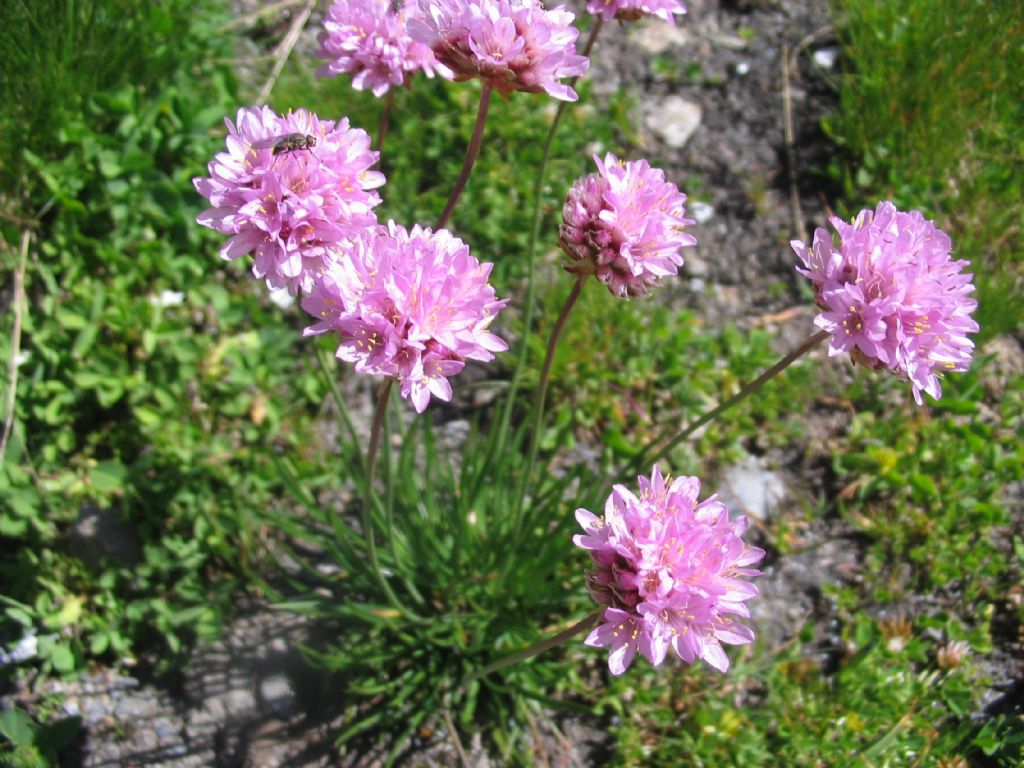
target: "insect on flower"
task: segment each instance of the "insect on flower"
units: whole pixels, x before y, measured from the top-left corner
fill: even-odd
[[[298,133],[290,133],[261,140],[251,143],[254,149],[272,148],[272,154],[275,155],[302,150],[310,150],[318,144],[315,136]]]
[[[278,155],[304,150],[308,150],[319,161],[312,149],[318,143],[315,136],[299,133],[290,133],[260,140],[252,143],[253,149],[271,149],[276,162]]]

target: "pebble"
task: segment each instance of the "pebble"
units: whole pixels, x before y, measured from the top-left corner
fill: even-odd
[[[687,204],[686,211],[688,216],[693,218],[698,224],[703,224],[709,221],[715,214],[715,208],[710,204],[700,201],[691,201]]]
[[[700,105],[677,95],[671,95],[659,103],[651,104],[645,122],[646,126],[668,146],[678,150],[683,147],[700,126],[702,118],[702,109]]]
[[[693,41],[692,34],[685,27],[669,24],[659,19],[649,19],[644,22],[633,26],[631,30],[630,40],[650,54],[655,55],[660,54],[672,47],[682,47]]]
[[[839,47],[827,47],[815,51],[812,58],[815,64],[824,69],[832,69],[838,59],[839,51]]]
[[[786,495],[785,485],[780,475],[761,466],[757,458],[750,456],[745,461],[727,468],[723,473],[720,491],[720,497],[733,514],[743,514],[758,520],[764,520],[771,517]]]
[[[697,249],[693,249],[690,253],[685,254],[685,268],[687,276],[700,281],[700,286],[697,290],[703,290],[709,271],[709,266],[705,258],[701,256]]]
[[[0,647],[0,665],[14,664],[26,661],[36,656],[38,648],[38,637],[34,634],[34,630],[30,628],[24,636],[14,645],[8,651]]]
[[[296,712],[297,700],[296,693],[289,678],[285,675],[279,673],[270,675],[262,679],[259,684],[259,699],[262,710],[266,713],[282,719],[286,719]]]

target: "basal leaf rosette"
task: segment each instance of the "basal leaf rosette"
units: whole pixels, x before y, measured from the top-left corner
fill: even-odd
[[[684,218],[686,195],[665,178],[664,172],[649,165],[646,160],[623,161],[608,152],[603,160],[594,154],[598,172],[578,179],[569,190],[564,206],[559,245],[573,261],[565,269],[576,274],[593,274],[615,295],[622,298],[646,295],[661,278],[677,274],[684,261],[679,249],[696,245],[697,239],[684,230],[694,221]]]
[[[549,10],[535,0],[420,0],[420,14],[408,24],[410,36],[430,46],[439,62],[449,69],[456,81],[463,81],[478,77],[504,97],[514,91],[534,93],[546,92],[553,97],[567,101],[576,101],[578,97],[573,89],[558,80],[583,75],[588,67],[588,59],[577,54],[575,45],[579,32],[573,25],[574,15],[560,6]]]
[[[318,119],[316,115],[301,109],[280,117],[267,106],[240,109],[234,122],[227,119],[226,151],[217,154],[208,167],[209,176],[193,178],[194,186],[212,205],[197,218],[199,223],[231,236],[220,252],[229,261],[253,253],[253,274],[274,289],[287,287],[292,294],[309,290],[315,277],[326,269],[338,248],[346,244],[358,231],[378,224],[373,209],[382,201],[375,189],[385,184],[384,174],[371,170],[378,160],[378,153],[370,150],[370,138],[364,130],[351,128],[346,118],[337,122]],[[284,137],[300,136],[309,148],[287,149]]]
[[[327,61],[316,73],[328,77],[344,74],[352,76],[352,86],[357,90],[371,90],[378,98],[392,87],[403,85],[412,74],[421,71],[431,78],[437,73],[450,77],[450,72],[438,63],[430,47],[411,38],[406,30],[407,23],[419,9],[416,0],[401,0],[397,3],[387,0],[334,0],[324,20],[317,57]]]
[[[625,672],[638,651],[654,665],[661,664],[670,649],[687,664],[699,658],[724,673],[730,664],[721,644],[743,644],[753,641],[753,631],[737,620],[750,615],[745,602],[759,593],[747,579],[761,573],[749,567],[763,558],[765,551],[742,542],[749,522],[743,516],[731,521],[725,505],[714,496],[698,503],[700,481],[695,477],[667,478],[655,465],[650,478],[639,476],[639,495],[618,484],[606,502],[603,517],[580,508],[575,517],[586,533],[574,536],[573,543],[590,552],[593,569],[587,577],[589,591],[597,603],[605,608],[599,623],[584,642],[591,647],[609,647],[609,670],[616,676]]]
[[[423,412],[432,396],[448,402],[453,393],[448,378],[462,370],[466,360],[491,361],[496,353],[507,349],[507,344],[488,328],[508,300],[498,300],[488,280],[493,264],[478,262],[464,242],[443,229],[435,232],[417,225],[408,230],[392,222],[363,235],[316,280],[309,295],[302,300],[302,307],[319,321],[303,331],[307,335],[335,332],[339,340],[336,357],[354,364],[357,372],[396,378],[402,396],[411,401],[417,412]]]
[[[916,403],[923,404],[922,391],[937,399],[941,396],[940,377],[947,371],[967,371],[975,347],[967,335],[980,329],[972,315],[978,303],[968,295],[974,291],[968,260],[952,260],[950,237],[917,211],[901,212],[890,202],[880,202],[874,211],[863,209],[850,224],[834,216],[829,220],[840,238],[838,247],[825,229],[816,229],[810,248],[799,240],[790,243],[804,266],[796,270],[813,282],[818,306],[823,310],[815,319],[815,325],[831,334],[829,355],[850,354],[853,361],[878,370],[888,370],[910,381]]]

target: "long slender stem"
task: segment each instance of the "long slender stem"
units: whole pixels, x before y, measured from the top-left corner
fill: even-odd
[[[394,88],[389,88],[386,94],[383,108],[380,116],[378,128],[376,151],[381,153],[388,133],[390,121],[390,116],[394,102]]]
[[[532,188],[533,218],[527,250],[527,290],[524,298],[523,319],[523,336],[502,417],[496,448],[500,452],[505,444],[521,373],[524,369],[528,352],[527,338],[532,324],[534,304],[534,271],[536,259],[536,250],[542,218],[541,198],[550,154],[558,127],[569,102],[560,101],[545,140],[541,162]],[[588,56],[603,25],[603,18],[597,17],[581,55]],[[580,77],[576,76],[567,81],[570,87],[574,87]]]
[[[351,445],[357,445],[359,441],[352,419],[344,399],[334,378],[333,366],[327,364],[332,358],[327,357],[328,352],[317,346],[315,356],[329,390],[338,410],[339,415],[347,433]],[[353,451],[354,460],[359,463],[355,470],[364,472],[364,458],[359,451]]]
[[[772,366],[764,371],[756,378],[742,387],[737,393],[702,415],[689,424],[653,455],[645,459],[648,452],[666,436],[660,436],[643,448],[619,473],[620,477],[649,464],[656,463],[669,454],[672,450],[696,431],[756,391],[796,360],[831,335],[826,331],[820,331],[810,337],[788,353]]]
[[[367,492],[372,491],[372,484],[374,480],[378,453],[380,444],[383,425],[389,397],[394,381],[393,377],[387,377],[382,383],[378,391],[377,400],[367,453],[366,468],[366,474]]]
[[[387,404],[394,379],[388,376],[382,384],[378,392],[366,461],[365,487],[362,508],[362,525],[371,567],[382,590],[393,605],[404,612],[404,608],[392,590],[382,570],[377,552],[372,512],[374,502],[373,487],[377,457]]]
[[[600,618],[605,609],[601,609],[589,615],[564,631],[490,664],[464,678],[462,685],[464,687],[473,682],[494,672],[558,646],[564,643],[573,637],[591,628]]]
[[[520,532],[525,497],[535,463],[542,430],[547,388],[556,347],[570,312],[579,298],[587,275],[578,276],[558,315],[549,339],[537,389],[533,411],[533,426],[526,469],[520,481],[517,502],[513,541],[517,540]]]
[[[603,25],[603,17],[597,16],[594,25],[591,30],[581,55],[587,57],[589,56],[598,35]],[[574,87],[579,75],[569,81],[570,87]]]
[[[383,454],[381,461],[385,485],[384,501],[385,529],[388,544],[391,549],[392,557],[396,557],[395,548],[394,517],[393,513],[394,505],[394,468],[391,450],[386,450]],[[388,446],[393,445],[393,425],[394,407],[388,409],[384,419],[384,444]]]
[[[467,150],[463,165],[458,178],[435,228],[440,229],[445,227],[458,200],[468,180],[481,146],[492,89],[489,85],[483,84],[475,125]]]

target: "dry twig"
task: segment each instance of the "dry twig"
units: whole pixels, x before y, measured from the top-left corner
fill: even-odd
[[[221,26],[217,32],[226,32],[238,28],[247,26],[264,16],[272,14],[300,4],[303,0],[279,0],[279,2],[273,4],[256,10],[239,18],[233,20]]]
[[[13,324],[11,335],[10,354],[8,362],[8,386],[5,401],[5,411],[2,435],[0,435],[0,466],[2,466],[6,449],[13,427],[19,364],[22,317],[24,309],[24,277],[31,234],[30,230],[26,229],[22,233],[19,258],[14,272],[12,292]]]
[[[258,105],[265,104],[282,71],[285,64],[296,44],[311,14],[316,0],[307,0],[306,4],[301,13],[297,15],[287,33],[275,52],[275,63],[255,102]]]
[[[794,145],[795,140],[792,111],[792,97],[790,85],[790,68],[791,64],[788,45],[783,43],[781,60],[784,140],[789,184],[789,194],[793,229],[795,237],[806,243],[807,235],[797,183],[797,171]]]
[[[463,768],[470,768],[469,758],[462,744],[456,728],[447,710],[442,710],[442,714],[454,744],[456,750]]]

